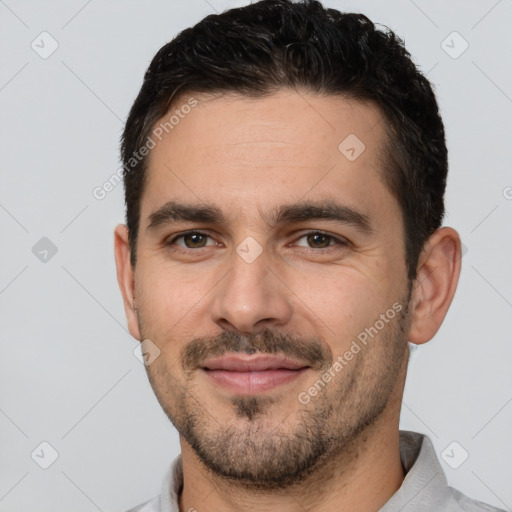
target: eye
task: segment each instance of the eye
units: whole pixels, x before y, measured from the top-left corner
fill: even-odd
[[[190,231],[179,235],[166,242],[166,245],[177,245],[182,248],[187,249],[198,249],[203,248],[208,246],[206,242],[208,238],[212,238],[208,234],[198,231]],[[176,242],[182,238],[183,243],[181,244]],[[209,245],[216,245],[216,241],[214,244]]]
[[[204,248],[210,246],[222,245],[212,239],[210,235],[204,232],[198,231],[189,231],[175,236],[164,244],[168,246],[177,246],[182,249],[187,250],[191,250]],[[291,244],[314,249],[322,250],[336,245],[341,246],[348,246],[349,242],[346,240],[321,231],[312,231],[302,235],[297,242],[305,238],[307,246],[299,243]],[[208,239],[212,240],[212,243],[208,244]]]
[[[301,236],[298,240],[306,239],[309,248],[316,249],[324,249],[330,247],[334,245],[348,246],[348,241],[320,231],[312,231]]]

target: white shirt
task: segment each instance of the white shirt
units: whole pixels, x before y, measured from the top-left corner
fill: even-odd
[[[400,453],[402,464],[406,473],[405,478],[401,486],[382,508],[378,512],[480,512],[484,511],[497,512],[505,511],[471,499],[455,489],[448,486],[444,472],[438,460],[432,443],[426,435],[408,431],[400,431]],[[163,481],[160,495],[126,512],[179,512],[178,497],[183,485],[183,472],[180,454],[172,462]]]

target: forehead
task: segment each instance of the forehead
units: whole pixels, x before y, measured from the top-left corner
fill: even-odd
[[[157,143],[148,156],[148,175],[141,205],[141,225],[155,208],[171,200],[188,200],[196,204],[201,202],[218,205],[220,209],[230,209],[233,215],[247,217],[273,209],[279,205],[302,199],[339,198],[341,202],[378,215],[380,208],[397,207],[382,178],[386,142],[385,123],[377,106],[338,96],[321,96],[310,93],[284,90],[267,97],[253,98],[232,93],[219,95],[186,94],[176,99],[170,112],[156,123],[152,137]]]

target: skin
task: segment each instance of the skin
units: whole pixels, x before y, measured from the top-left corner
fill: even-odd
[[[460,240],[456,231],[446,226],[435,231],[425,244],[418,263],[418,276],[409,289],[405,261],[403,219],[399,205],[382,180],[385,122],[376,106],[340,97],[284,90],[269,97],[254,99],[234,94],[192,96],[200,102],[150,153],[148,179],[142,199],[136,266],[131,267],[127,228],[123,224],[115,228],[115,258],[130,334],[140,341],[149,339],[161,352],[145,369],[161,406],[179,431],[184,474],[184,487],[179,499],[180,510],[329,511],[377,511],[398,490],[404,477],[399,451],[399,418],[408,360],[407,340],[419,344],[429,341],[440,327],[454,295],[460,271]],[[241,396],[216,385],[197,364],[208,356],[243,351],[277,352],[297,358],[301,353],[311,366],[297,379],[267,391]],[[351,206],[366,214],[374,230],[369,234],[352,225],[322,218],[272,226],[268,214],[276,207],[304,200],[319,201],[327,199]],[[227,218],[225,223],[179,221],[148,230],[150,214],[172,199],[187,204],[215,204]],[[371,326],[397,302],[402,308],[306,405],[298,400],[299,393],[306,391],[350,348],[357,335]],[[349,134],[355,134],[366,146],[358,158],[350,162],[337,148]],[[235,250],[249,236],[260,245],[262,253],[250,263]],[[184,237],[174,240],[180,233],[199,229],[209,237]],[[317,230],[325,232],[328,238],[305,236]],[[173,107],[185,104],[189,96],[182,96]]]

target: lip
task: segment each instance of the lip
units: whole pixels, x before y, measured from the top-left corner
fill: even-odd
[[[207,360],[202,366],[204,369],[213,370],[223,370],[237,372],[255,372],[269,370],[276,370],[280,369],[291,370],[297,370],[310,366],[305,363],[282,356],[269,356],[265,355],[253,356],[245,356],[237,354],[235,355],[228,355]]]
[[[201,368],[213,382],[236,394],[247,395],[264,392],[297,379],[311,367],[304,363],[289,358],[276,356],[252,356],[230,355],[208,360]]]

